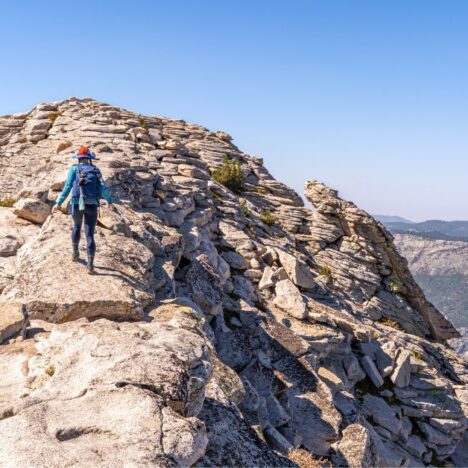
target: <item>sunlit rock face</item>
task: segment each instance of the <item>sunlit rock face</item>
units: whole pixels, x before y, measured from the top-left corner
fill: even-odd
[[[465,434],[467,365],[445,342],[458,335],[455,329],[424,296],[383,225],[318,181],[307,181],[305,194],[316,210],[308,210],[296,192],[271,177],[262,160],[239,151],[229,135],[177,120],[141,115],[89,99],[73,99],[40,105],[29,112],[0,118],[0,369],[0,456],[7,466],[116,466],[297,466],[298,454],[310,460],[322,457],[339,466],[421,466],[437,462],[466,466]],[[97,231],[96,275],[88,276],[83,264],[71,262],[70,219],[66,212],[50,212],[63,187],[72,152],[81,144],[92,146],[118,209],[115,213],[102,206]],[[234,193],[217,175],[227,160],[240,162],[242,189]]]

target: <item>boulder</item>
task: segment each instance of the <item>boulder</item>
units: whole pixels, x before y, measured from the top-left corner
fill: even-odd
[[[275,297],[273,301],[275,305],[276,305],[294,317],[300,319],[304,319],[307,315],[307,309],[306,304],[300,292],[291,280],[285,279],[277,283],[275,289]]]
[[[379,466],[380,459],[377,448],[368,430],[363,426],[359,424],[351,424],[344,429],[342,439],[334,445],[335,453],[333,457],[333,465],[337,467],[362,468],[371,468]]]
[[[38,199],[22,198],[15,203],[14,208],[14,214],[19,217],[37,224],[41,224],[45,222],[51,212],[50,206],[46,203]]]
[[[410,358],[411,356],[409,352],[403,349],[400,349],[397,355],[393,371],[390,377],[393,383],[399,388],[403,388],[408,386],[410,382],[411,372],[411,363]]]
[[[403,445],[404,449],[414,456],[420,459],[428,452],[427,448],[421,439],[421,438],[415,435],[411,435],[408,439]]]
[[[261,291],[270,287],[274,285],[275,284],[274,277],[274,271],[271,267],[267,266],[264,269],[262,276],[258,285],[258,289]]]
[[[15,303],[0,303],[0,343],[1,343],[18,333],[24,335],[26,324],[27,326],[27,318],[22,305]]]
[[[314,281],[314,277],[312,274],[310,269],[306,263],[294,256],[280,249],[276,249],[277,254],[279,258],[281,264],[285,270],[290,280],[297,286],[301,287],[305,289],[313,289],[315,283]]]
[[[343,358],[343,366],[346,372],[348,379],[355,382],[364,379],[366,375],[359,363],[359,361],[353,353]]]
[[[402,427],[402,421],[396,417],[395,412],[383,399],[369,394],[365,394],[363,400],[363,410],[365,414],[371,417],[373,421],[394,434],[400,434]]]
[[[222,258],[228,263],[230,267],[236,270],[245,270],[248,268],[248,264],[245,259],[241,255],[236,252],[232,251],[226,251],[221,254]]]
[[[420,429],[425,436],[427,441],[435,445],[449,445],[452,440],[448,435],[436,429],[432,426],[422,421],[418,421],[418,425]]]
[[[32,224],[15,216],[11,208],[0,207],[0,258],[12,257],[16,254],[18,250],[25,242],[28,237],[35,234],[38,229],[38,226]]]
[[[362,356],[361,363],[366,373],[371,380],[375,387],[379,388],[384,382],[382,377],[374,363],[369,356]]]
[[[252,358],[252,354],[249,348],[248,335],[242,330],[236,330],[232,331],[229,331],[225,333],[220,333],[217,337],[217,353],[220,360],[231,368],[239,371],[245,367],[249,363]]]
[[[217,315],[220,311],[220,307],[222,302],[223,294],[219,277],[210,264],[206,255],[201,255],[194,259],[185,274],[185,280],[190,290],[194,302],[208,315]]]
[[[269,395],[266,399],[266,407],[268,414],[269,419],[272,425],[277,428],[278,427],[285,425],[290,421],[290,417],[286,410],[282,407],[278,400],[272,395]]]
[[[391,340],[383,344],[380,348],[376,350],[375,358],[377,367],[379,371],[383,377],[389,376],[394,368],[394,364],[396,353],[396,345],[394,341]]]

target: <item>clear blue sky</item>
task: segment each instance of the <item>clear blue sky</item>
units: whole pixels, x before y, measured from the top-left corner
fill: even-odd
[[[47,1],[3,0],[0,4],[0,58],[0,114],[23,111],[40,102],[63,99],[70,96],[91,97],[143,113],[181,118],[231,133],[239,147],[250,154],[263,156],[272,174],[301,192],[305,179],[319,179],[340,190],[341,194],[372,213],[397,214],[416,220],[431,218],[468,220],[468,0],[303,0],[247,0]]]

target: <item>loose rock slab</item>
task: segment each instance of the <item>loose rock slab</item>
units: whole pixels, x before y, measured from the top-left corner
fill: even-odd
[[[17,333],[23,332],[27,321],[22,305],[13,303],[0,303],[0,343],[1,343]]]
[[[43,229],[34,241],[24,248],[18,256],[17,271],[14,281],[5,289],[0,297],[0,301],[20,303],[24,304],[30,317],[55,322],[63,322],[85,317],[107,317],[115,319],[137,319],[142,317],[142,308],[151,302],[152,298],[150,273],[153,265],[153,254],[143,245],[128,237],[113,235],[99,238],[95,276],[89,276],[84,266],[71,260],[71,247],[69,235],[69,217],[58,212]]]
[[[21,218],[25,219],[34,223],[40,224],[44,223],[51,212],[50,206],[40,200],[34,199],[20,199],[14,206],[14,214]]]
[[[273,302],[279,307],[298,319],[304,319],[307,315],[307,309],[306,304],[301,294],[298,289],[291,280],[287,279],[278,282],[276,285],[276,296]]]
[[[171,305],[156,311],[154,322],[116,324],[103,319],[90,323],[83,320],[55,326],[50,335],[3,347],[0,353],[0,368],[9,378],[0,385],[0,458],[3,466],[13,467],[20,466],[190,466],[203,455],[208,441],[203,423],[196,418],[203,404],[206,385],[211,377],[209,343],[204,334],[204,320],[190,307]]]

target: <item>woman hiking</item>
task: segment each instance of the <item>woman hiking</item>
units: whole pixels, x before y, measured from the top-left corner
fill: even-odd
[[[111,196],[103,180],[101,172],[91,161],[97,158],[87,146],[81,146],[73,158],[78,159],[78,163],[70,167],[64,188],[53,209],[53,213],[60,207],[71,191],[72,193],[70,206],[73,219],[73,225],[71,238],[73,251],[72,256],[72,260],[76,262],[79,261],[79,244],[82,224],[84,218],[84,227],[87,244],[87,270],[89,274],[94,274],[94,259],[96,247],[94,237],[98,214],[99,202],[102,197],[107,201],[109,209],[113,211],[115,210]]]

